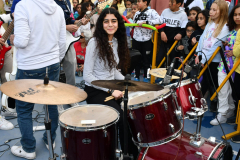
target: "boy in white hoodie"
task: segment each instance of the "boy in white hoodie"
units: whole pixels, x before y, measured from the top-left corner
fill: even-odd
[[[59,75],[60,62],[64,57],[66,49],[66,27],[63,10],[52,0],[21,0],[16,6],[14,14],[15,15],[14,24],[14,45],[18,48],[17,55],[17,65],[18,67],[16,79],[44,79],[46,71],[48,67],[48,75],[50,80],[54,81],[58,81]],[[33,135],[32,116],[32,111],[34,107],[34,104],[16,100],[16,108],[18,115],[18,122],[22,137],[21,142],[22,146],[13,146],[10,151],[16,156],[28,159],[32,159],[36,158],[36,141]],[[52,141],[54,142],[56,135],[56,130],[58,126],[58,114],[57,105],[49,106],[49,117],[51,120],[51,133]],[[47,138],[46,133],[43,134],[43,140],[47,148],[48,148]],[[52,146],[55,147],[55,142]]]

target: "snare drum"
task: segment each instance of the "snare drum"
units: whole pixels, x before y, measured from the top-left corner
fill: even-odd
[[[138,160],[190,160],[208,160],[212,159],[217,160],[222,160],[222,155],[224,151],[225,153],[226,146],[223,142],[219,141],[218,143],[216,142],[211,141],[207,139],[203,138],[205,142],[204,142],[202,146],[198,147],[195,147],[190,144],[191,136],[194,136],[193,135],[187,132],[183,131],[182,135],[182,139],[180,135],[177,139],[176,139],[166,144],[154,147],[151,147],[146,150],[146,148],[142,149],[139,155]],[[232,159],[230,156],[228,160]],[[145,153],[144,155],[144,151],[146,151]]]
[[[65,111],[59,116],[59,120],[61,132],[62,143],[63,149],[62,148],[63,153],[61,157],[62,160],[116,160],[117,142],[117,129],[116,124],[119,119],[119,113],[114,109],[108,106],[102,105],[81,105],[69,109]]]
[[[178,104],[178,105],[182,106],[184,114],[189,111],[192,111],[192,107],[201,108],[202,108],[204,112],[206,112],[208,108],[206,100],[203,97],[201,90],[201,86],[199,82],[195,82],[189,79],[181,81],[181,86],[176,88],[176,93]],[[168,88],[172,86],[173,85],[177,85],[177,83],[174,83],[164,87],[167,88]]]
[[[128,111],[128,120],[133,136],[133,140],[135,144],[141,147],[151,146],[155,146],[163,144],[168,142],[176,138],[179,134],[182,128],[182,125],[176,113],[176,107],[174,103],[169,89],[165,89],[160,91],[154,92],[143,92],[133,93],[129,94]]]

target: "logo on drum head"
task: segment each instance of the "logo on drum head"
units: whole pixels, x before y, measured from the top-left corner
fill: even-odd
[[[84,144],[90,144],[91,143],[91,139],[85,138],[87,139],[83,139],[82,142]]]
[[[156,116],[153,114],[147,114],[145,117],[146,120],[151,120]]]

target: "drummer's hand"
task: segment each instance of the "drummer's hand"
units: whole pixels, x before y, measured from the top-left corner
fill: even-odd
[[[122,92],[118,90],[114,90],[114,93],[113,91],[112,95],[115,99],[116,100],[117,100],[123,97],[123,93]]]
[[[195,59],[195,64],[199,64],[199,57],[197,55]]]

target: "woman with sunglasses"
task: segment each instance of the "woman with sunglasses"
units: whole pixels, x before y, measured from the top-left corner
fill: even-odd
[[[127,44],[127,40],[126,31],[123,20],[119,12],[111,8],[108,8],[103,10],[98,19],[93,37],[89,42],[86,51],[85,64],[83,74],[83,78],[85,81],[85,91],[88,95],[86,100],[88,104],[101,104],[106,105],[112,107],[117,110],[120,114],[120,119],[118,122],[118,124],[121,148],[123,149],[124,145],[123,132],[124,131],[123,124],[123,112],[120,105],[123,94],[120,90],[111,90],[108,88],[104,88],[93,85],[91,83],[96,80],[124,80],[124,76],[117,69],[125,70],[126,71],[129,65],[130,58]],[[131,135],[129,131],[128,137],[129,147],[129,153],[133,155],[135,160],[138,153],[137,147],[133,143],[131,139]],[[105,98],[112,95],[115,99],[105,102],[104,103]]]

